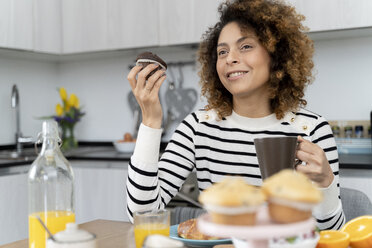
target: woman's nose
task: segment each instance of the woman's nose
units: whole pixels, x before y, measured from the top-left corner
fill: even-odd
[[[239,62],[239,56],[237,52],[233,50],[230,50],[229,52],[226,60],[227,64],[234,64]]]

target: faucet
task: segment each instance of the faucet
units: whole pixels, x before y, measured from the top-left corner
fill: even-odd
[[[23,137],[20,128],[20,119],[19,100],[19,94],[17,86],[14,84],[12,89],[11,100],[11,106],[16,112],[16,131],[15,135],[16,147],[16,151],[19,156],[22,153],[23,149],[23,144],[26,143],[31,143],[32,141],[32,137]]]

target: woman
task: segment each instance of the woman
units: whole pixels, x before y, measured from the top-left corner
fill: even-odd
[[[142,111],[143,119],[138,135],[136,148],[129,164],[127,186],[128,214],[131,219],[134,211],[156,208],[163,208],[176,194],[191,171],[195,168],[200,192],[229,175],[243,176],[249,184],[260,185],[262,181],[253,141],[255,138],[270,136],[298,136],[299,146],[296,156],[306,164],[298,166],[296,170],[303,173],[316,184],[323,193],[325,199],[313,212],[320,229],[338,229],[344,224],[345,220],[339,195],[337,148],[329,125],[323,117],[301,108],[305,106],[304,89],[311,80],[313,46],[311,40],[303,33],[305,29],[301,24],[303,17],[297,14],[294,9],[278,1],[270,0],[238,0],[226,2],[219,7],[220,21],[205,33],[199,51],[200,72],[202,93],[209,102],[205,109],[192,113],[179,125],[160,160],[158,161],[161,128],[162,112],[158,95],[160,87],[166,77],[163,71],[158,71],[146,81],[146,76],[157,67],[153,65],[143,68],[136,66],[129,72],[128,79]]]

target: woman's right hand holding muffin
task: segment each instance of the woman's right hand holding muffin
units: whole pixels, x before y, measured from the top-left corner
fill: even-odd
[[[132,89],[134,95],[141,109],[142,113],[142,123],[149,127],[158,129],[161,128],[163,114],[161,105],[159,97],[159,91],[162,84],[166,78],[165,72],[162,68],[158,70],[146,80],[147,76],[160,65],[154,64],[150,64],[145,67],[138,65],[132,68],[127,77]]]

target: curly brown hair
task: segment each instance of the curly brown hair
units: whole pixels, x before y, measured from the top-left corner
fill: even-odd
[[[294,111],[308,103],[303,99],[306,86],[313,80],[312,73],[313,63],[312,59],[313,51],[313,43],[304,32],[308,30],[301,23],[304,19],[303,15],[297,14],[294,8],[285,4],[281,1],[277,0],[228,0],[219,6],[220,20],[203,35],[203,40],[200,45],[198,52],[198,60],[202,66],[199,72],[202,95],[207,98],[208,102],[207,109],[215,109],[221,119],[226,116],[231,115],[233,106],[232,101],[232,96],[223,85],[218,76],[216,68],[217,58],[217,42],[222,29],[229,23],[236,22],[242,30],[253,29],[262,45],[266,48],[270,56],[270,75],[268,84],[271,110],[276,114],[277,119],[281,119],[287,111]]]

